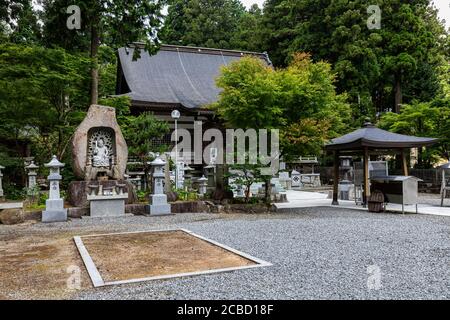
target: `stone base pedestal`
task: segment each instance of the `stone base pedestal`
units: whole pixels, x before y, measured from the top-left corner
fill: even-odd
[[[138,202],[137,199],[137,195],[134,189],[132,184],[128,181],[120,180],[110,180],[106,181],[75,181],[70,183],[68,187],[68,201],[72,206],[77,207],[86,207],[89,203],[87,198],[87,194],[89,190],[88,186],[97,184],[102,185],[103,189],[114,186],[117,184],[126,184],[124,192],[128,194],[128,197],[125,201],[126,204],[130,204]]]
[[[55,211],[57,210],[49,211],[43,211],[42,214],[42,222],[46,223],[55,222],[66,222],[67,220],[67,209],[62,209],[64,210]]]
[[[167,203],[167,196],[164,194],[156,194],[150,196],[150,203],[147,207],[147,212],[151,215],[164,215],[171,214],[171,208],[170,204]]]
[[[128,193],[123,195],[107,196],[88,196],[87,199],[90,203],[90,217],[116,217],[125,215],[125,200],[128,199]]]
[[[67,221],[67,209],[64,209],[64,200],[62,199],[49,199],[47,200],[46,201],[46,210],[42,212],[42,222],[63,222]]]

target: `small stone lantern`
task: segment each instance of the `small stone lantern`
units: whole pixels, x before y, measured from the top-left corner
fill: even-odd
[[[28,189],[34,189],[37,183],[36,182],[37,170],[40,168],[33,162],[35,161],[31,161],[31,163],[27,166],[25,168],[28,172]]]
[[[50,173],[48,177],[49,185],[49,197],[46,201],[46,210],[42,212],[42,222],[56,222],[67,221],[67,209],[64,209],[64,200],[60,196],[60,181],[62,180],[62,176],[60,174],[60,169],[65,166],[59,161],[55,155],[54,155],[51,161],[44,166],[50,169]]]
[[[0,165],[0,199],[4,197],[4,192],[2,186],[2,179],[3,175],[1,171],[6,168]]]
[[[209,190],[214,190],[215,188],[215,177],[216,165],[213,163],[211,163],[204,167],[204,169],[206,169],[207,174],[208,184],[207,186]]]
[[[153,169],[153,193],[150,197],[150,203],[147,212],[151,215],[163,215],[171,213],[171,206],[167,202],[167,197],[164,193],[164,185],[163,185],[165,177],[164,170],[165,162],[160,157],[157,153],[155,160],[150,163]]]
[[[186,164],[184,168],[183,167],[184,177],[184,186],[185,188],[189,188],[191,186],[192,182],[192,176],[191,172],[195,169]]]
[[[199,194],[203,196],[204,195],[206,194],[207,189],[207,185],[208,179],[203,175],[202,177],[197,180],[199,184]]]

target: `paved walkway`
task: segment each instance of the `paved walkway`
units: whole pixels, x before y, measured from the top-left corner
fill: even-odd
[[[286,203],[276,203],[275,205],[277,209],[290,209],[310,207],[336,207],[350,209],[367,211],[367,209],[359,205],[356,205],[354,201],[339,200],[339,206],[334,206],[331,204],[332,200],[328,198],[328,192],[311,192],[292,190],[288,190],[286,191],[288,202]],[[444,207],[428,204],[418,204],[418,213],[423,214],[445,216],[450,216],[450,207]],[[402,212],[402,206],[398,204],[388,204],[386,208],[389,211]],[[416,213],[416,206],[412,205],[408,205],[404,207],[405,213]]]

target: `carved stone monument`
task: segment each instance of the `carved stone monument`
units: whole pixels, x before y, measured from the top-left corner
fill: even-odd
[[[46,210],[42,212],[42,222],[58,222],[67,221],[67,209],[64,209],[64,200],[60,196],[60,191],[59,184],[62,179],[60,173],[60,169],[65,166],[54,156],[53,156],[52,160],[44,166],[50,169],[50,173],[48,177],[49,185],[49,197],[46,201]]]
[[[91,105],[85,118],[76,131],[72,143],[74,171],[78,178],[89,181],[98,180],[98,178],[107,177],[114,180],[119,180],[124,179],[128,155],[128,151],[126,143],[116,119],[115,109],[110,107],[95,105]]]
[[[116,189],[118,185],[124,185],[122,197],[127,196],[125,203],[132,203],[136,201],[137,197],[131,183],[125,180],[125,173],[128,156],[128,149],[124,138],[116,119],[115,109],[111,107],[96,105],[91,105],[85,118],[75,132],[72,142],[73,168],[77,177],[83,181],[72,182],[69,186],[68,194],[70,203],[74,206],[80,207],[89,205],[87,194],[90,193],[90,186],[97,185],[100,190]]]
[[[164,183],[165,177],[163,169],[165,165],[165,161],[160,158],[158,154],[154,161],[151,162],[151,166],[153,167],[153,193],[150,197],[150,203],[148,207],[148,213],[151,215],[163,215],[171,213],[171,205],[167,203],[167,197],[164,193]]]

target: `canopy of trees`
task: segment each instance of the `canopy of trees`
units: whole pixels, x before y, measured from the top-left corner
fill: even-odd
[[[120,123],[125,128],[137,124],[130,112],[127,98],[111,99],[115,89],[117,61],[115,49],[134,41],[143,42],[150,53],[155,53],[160,43],[267,52],[274,65],[269,67],[256,60],[247,58],[224,69],[217,83],[224,90],[215,108],[221,117],[232,126],[259,128],[282,128],[282,147],[285,155],[317,152],[325,140],[359,126],[367,115],[384,128],[394,131],[441,138],[439,145],[422,151],[421,165],[425,167],[433,164],[438,157],[448,156],[449,150],[450,68],[450,40],[444,26],[430,0],[407,1],[399,0],[385,0],[379,3],[381,11],[380,29],[368,28],[368,1],[267,0],[261,9],[256,6],[246,9],[239,0],[154,0],[124,1],[87,0],[77,1],[81,16],[80,29],[69,29],[67,8],[75,3],[68,0],[42,0],[40,6],[34,6],[32,0],[0,0],[0,163],[10,165],[12,160],[22,155],[33,154],[41,162],[48,159],[48,154],[54,153],[70,163],[67,145],[73,131],[83,117],[90,103],[103,102],[117,106]],[[139,121],[152,121],[150,116]]]
[[[340,133],[346,132],[349,128],[351,111],[345,96],[335,94],[334,79],[330,64],[323,62],[313,63],[308,55],[302,54],[296,54],[289,66],[285,69],[274,70],[258,58],[246,57],[223,68],[222,74],[217,81],[218,86],[223,89],[218,102],[211,106],[226,122],[230,126],[236,128],[252,128],[256,129],[271,128],[280,129],[281,146],[284,157],[318,153],[326,141]]]

